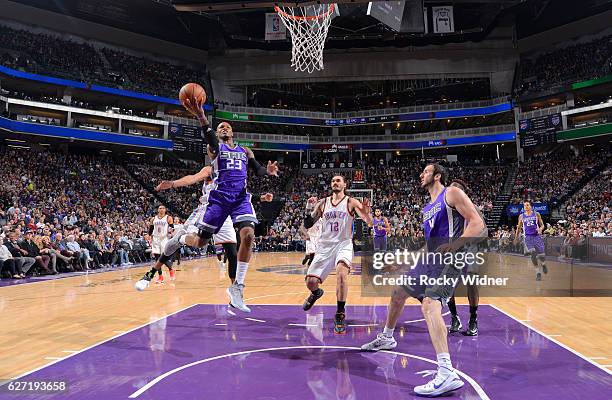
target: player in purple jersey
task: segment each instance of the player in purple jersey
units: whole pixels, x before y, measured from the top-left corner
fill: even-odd
[[[446,278],[457,278],[462,271],[451,264],[438,264],[434,261],[430,263],[419,263],[413,271],[427,278],[440,279],[437,283],[432,285],[418,281],[413,285],[395,289],[389,304],[385,328],[373,341],[362,346],[363,351],[391,350],[397,346],[393,333],[399,317],[402,313],[407,297],[412,296],[418,298],[422,303],[422,310],[433,346],[437,354],[438,370],[435,378],[425,384],[414,388],[414,392],[418,395],[432,397],[442,395],[461,388],[464,384],[453,369],[449,353],[446,328],[442,313],[442,308],[453,294],[454,286],[448,283],[443,283]],[[429,193],[431,200],[423,209],[423,215],[427,252],[442,254],[454,253],[466,245],[487,235],[487,229],[475,206],[463,191],[455,187],[445,187],[446,170],[438,164],[428,164],[420,175],[422,188],[426,189]]]
[[[374,232],[373,245],[374,251],[387,251],[387,236],[390,231],[390,226],[389,222],[387,218],[382,216],[382,211],[377,207],[374,212],[374,216],[372,219],[372,223],[369,227],[373,227]]]
[[[525,254],[529,254],[536,271],[536,281],[541,281],[542,277],[542,273],[547,274],[548,270],[545,261],[545,246],[541,235],[544,228],[544,224],[540,215],[538,212],[533,211],[531,203],[525,200],[524,205],[524,212],[519,215],[518,223],[515,235],[514,243],[517,244],[521,236],[524,236]]]
[[[216,132],[212,130],[202,107],[201,97],[195,100],[186,99],[183,106],[198,119],[202,127],[202,135],[207,144],[207,153],[212,161],[213,175],[213,187],[208,193],[206,209],[202,218],[198,223],[199,233],[177,232],[167,244],[159,261],[163,262],[184,245],[202,248],[212,236],[220,231],[226,219],[230,216],[233,223],[238,229],[241,244],[238,253],[238,259],[235,282],[228,288],[227,292],[230,298],[230,305],[244,312],[250,312],[243,299],[244,282],[252,252],[255,226],[258,222],[251,201],[251,195],[247,190],[247,168],[251,168],[258,176],[271,175],[278,176],[278,163],[269,161],[267,167],[263,167],[255,160],[253,152],[248,148],[234,143],[232,126],[225,121],[218,125]],[[154,266],[137,285],[138,290],[144,289],[156,271]]]

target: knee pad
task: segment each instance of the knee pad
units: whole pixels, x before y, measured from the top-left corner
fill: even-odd
[[[198,236],[206,241],[210,240],[212,238],[213,234],[213,233],[206,230],[204,229],[206,228],[200,228],[198,232]]]
[[[255,229],[255,223],[251,221],[242,221],[237,223],[236,222],[235,226],[238,230],[238,232],[244,228],[249,227],[253,229]]]
[[[222,245],[224,250],[224,254],[229,260],[236,259],[237,257],[237,247],[235,243],[225,243]]]

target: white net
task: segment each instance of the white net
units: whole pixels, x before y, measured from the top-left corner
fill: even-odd
[[[295,70],[310,73],[324,69],[323,54],[325,43],[330,25],[335,13],[336,4],[318,4],[298,7],[277,6],[275,9],[281,18],[282,22],[290,32],[292,41],[292,54],[291,65]]]

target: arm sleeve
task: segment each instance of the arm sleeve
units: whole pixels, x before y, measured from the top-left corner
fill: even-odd
[[[311,228],[314,224],[314,219],[311,214],[307,212],[304,218],[304,227],[307,229]]]
[[[206,143],[214,154],[218,154],[219,150],[219,142],[215,131],[213,130],[208,126],[202,126],[202,136]]]
[[[155,227],[151,224],[150,226],[149,224],[148,234],[151,235],[152,235],[154,228]]]
[[[260,164],[259,164],[255,158],[249,158],[248,161],[248,167],[249,167],[255,172],[257,176],[262,176],[267,175],[267,169]]]

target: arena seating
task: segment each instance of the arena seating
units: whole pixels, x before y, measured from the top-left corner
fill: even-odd
[[[204,66],[195,69],[182,65],[176,65],[147,58],[133,56],[127,53],[104,47],[100,49],[86,43],[78,43],[55,35],[35,33],[2,25],[0,32],[0,62],[5,66],[43,75],[48,75],[142,92],[174,98],[184,83],[190,81],[204,83],[208,80]],[[104,57],[108,63],[103,62]]]
[[[523,95],[541,92],[557,85],[568,84],[584,80],[597,78],[612,73],[612,65],[609,64],[612,56],[612,35],[608,35],[586,43],[576,44],[544,53],[534,58],[522,57],[519,69],[520,74],[515,92],[516,95]]]

